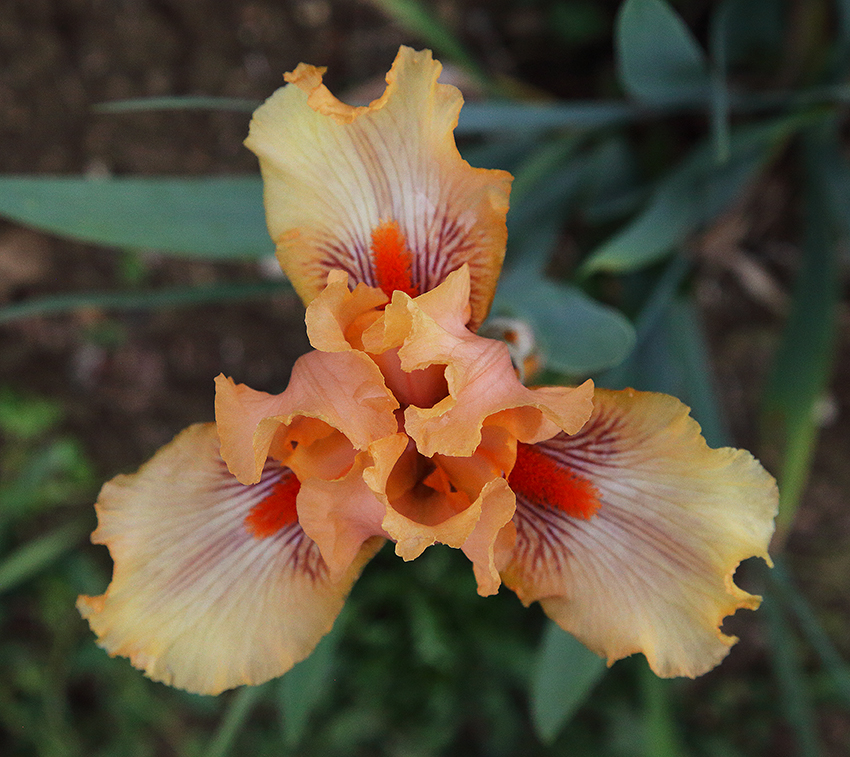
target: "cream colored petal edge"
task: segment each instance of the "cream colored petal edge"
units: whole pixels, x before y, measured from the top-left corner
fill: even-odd
[[[321,82],[322,70],[303,65],[287,77],[291,83],[276,92],[254,115],[246,145],[257,154],[264,180],[267,222],[281,265],[306,304],[323,289],[329,269],[346,270],[352,282],[378,286],[370,250],[372,232],[381,222],[396,221],[413,255],[412,278],[421,293],[434,288],[451,271],[468,262],[472,270],[472,326],[480,325],[488,312],[504,256],[507,234],[505,222],[511,178],[505,171],[472,168],[458,153],[453,135],[463,98],[457,88],[437,82],[441,68],[428,51],[417,52],[402,46],[388,76],[385,94],[368,107],[352,108],[337,101]]]
[[[232,472],[242,483],[249,484],[258,481],[274,436],[282,425],[287,425],[299,416],[319,419],[344,434],[356,450],[366,448],[371,442],[397,432],[397,422],[393,413],[398,404],[386,387],[379,369],[366,355],[355,351],[327,353],[314,351],[302,356],[296,361],[287,389],[279,396],[256,391],[220,375],[216,380],[216,421],[221,441],[222,454]]]
[[[108,654],[125,656],[152,679],[196,693],[213,694],[243,684],[255,685],[282,674],[310,653],[322,636],[329,631],[363,565],[380,546],[380,540],[366,544],[348,571],[332,584],[318,550],[295,522],[269,538],[257,539],[242,524],[251,509],[269,493],[280,476],[280,467],[269,467],[258,484],[243,487],[228,472],[218,452],[218,441],[213,423],[189,427],[135,474],[119,476],[104,486],[97,504],[99,523],[92,540],[107,545],[115,563],[112,581],[103,596],[78,598],[78,607]]]
[[[574,436],[561,435],[537,446],[554,461],[590,481],[599,492],[600,508],[589,520],[570,518],[561,511],[532,504],[518,493],[515,521],[518,533],[513,557],[502,578],[527,603],[538,600],[552,619],[610,662],[641,651],[659,676],[695,676],[703,674],[722,660],[735,640],[719,630],[722,619],[739,608],[756,608],[760,600],[734,585],[734,572],[741,561],[755,555],[769,561],[768,550],[778,498],[775,481],[748,452],[729,448],[709,449],[685,406],[673,397],[632,391],[616,392],[596,390],[592,419]]]

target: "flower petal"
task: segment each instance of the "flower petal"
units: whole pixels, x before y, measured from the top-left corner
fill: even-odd
[[[562,432],[575,433],[590,415],[593,384],[589,380],[578,388],[555,387],[529,389],[519,381],[506,344],[478,336],[465,327],[463,314],[469,285],[469,273],[465,267],[450,274],[445,282],[430,292],[415,299],[396,291],[382,318],[363,334],[364,343],[370,351],[377,352],[395,347],[403,340],[398,352],[403,370],[410,372],[444,364],[448,396],[429,407],[410,406],[405,411],[405,430],[415,441],[420,452],[427,457],[437,454],[456,456],[471,456],[481,441],[481,429],[485,423],[501,424],[523,442],[536,442]]]
[[[267,221],[281,265],[306,304],[324,288],[328,271],[338,268],[347,272],[352,282],[380,287],[385,278],[376,261],[408,257],[410,283],[413,290],[426,293],[466,261],[473,271],[472,314],[474,327],[485,319],[503,260],[507,235],[505,223],[511,176],[503,171],[471,168],[458,154],[453,135],[463,98],[455,87],[436,83],[442,66],[432,59],[430,51],[417,52],[402,46],[388,75],[385,93],[367,107],[352,107],[339,102],[322,83],[323,70],[303,64],[286,77],[289,84],[276,92],[254,115],[246,145],[258,155],[264,180]]]
[[[221,441],[221,452],[231,471],[244,484],[257,482],[273,443],[279,448],[285,446],[285,440],[280,439],[281,427],[287,432],[297,419],[315,419],[340,432],[348,439],[354,450],[366,448],[372,441],[397,432],[398,424],[393,412],[399,405],[386,387],[379,369],[365,354],[354,351],[329,353],[314,351],[302,356],[296,361],[287,390],[278,396],[256,391],[222,376],[216,378],[216,420]],[[334,478],[345,471],[337,471],[328,476]]]
[[[357,575],[381,544],[380,539],[365,544],[348,571],[333,583],[316,546],[284,510],[277,517],[253,518],[272,497],[287,470],[275,464],[268,466],[258,484],[244,487],[231,476],[220,456],[214,424],[190,426],[134,475],[119,476],[104,486],[97,505],[99,525],[91,539],[107,545],[115,563],[113,578],[104,596],[78,598],[79,609],[109,654],[126,656],[153,679],[197,693],[213,694],[243,684],[255,685],[282,674],[308,654],[323,635],[329,631]]]
[[[556,502],[543,502],[548,482],[534,479],[534,470],[508,479],[517,494],[517,538],[513,558],[501,575],[526,604],[537,600],[556,622],[610,662],[643,651],[655,673],[664,676],[698,676],[719,663],[735,640],[719,631],[723,618],[741,607],[756,608],[760,600],[734,585],[733,575],[741,560],[757,555],[770,562],[767,550],[777,506],[776,483],[748,452],[729,448],[709,449],[685,406],[671,396],[630,391],[616,392],[596,390],[592,419],[574,436],[561,435],[535,446],[560,472],[571,495]],[[558,475],[543,464],[537,472],[538,479]]]
[[[378,307],[385,304],[389,298],[380,290],[358,283],[353,292],[348,289],[348,276],[344,271],[336,270],[329,273],[326,288],[308,304],[305,318],[308,336],[313,347],[324,352],[339,352],[362,348],[361,336],[364,330],[379,317]]]
[[[364,542],[373,536],[387,537],[382,525],[386,510],[385,501],[379,500],[370,485],[383,491],[390,471],[408,442],[405,434],[395,434],[377,441],[367,450],[358,454],[350,470],[337,480],[307,479],[303,482],[298,499],[298,511],[299,521],[306,534],[316,543],[329,569],[331,579],[345,574],[352,562],[356,560]]]

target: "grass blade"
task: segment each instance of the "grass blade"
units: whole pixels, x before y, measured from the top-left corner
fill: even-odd
[[[820,757],[821,753],[817,734],[815,713],[807,688],[807,684],[799,654],[798,643],[778,602],[774,596],[767,595],[763,600],[762,609],[766,616],[771,640],[771,656],[780,695],[780,704],[797,740],[800,757]]]
[[[93,110],[100,113],[111,113],[116,114],[158,111],[185,110],[201,110],[230,111],[252,113],[262,102],[241,98],[202,96],[169,96],[165,97],[138,98],[117,100],[100,103],[94,106]]]
[[[235,693],[230,701],[219,726],[207,747],[203,752],[205,757],[226,757],[231,753],[237,738],[244,727],[254,708],[266,692],[268,684],[258,686],[244,686]]]
[[[818,433],[816,403],[826,390],[832,371],[836,335],[840,280],[836,235],[840,221],[838,209],[831,206],[830,192],[823,179],[843,163],[836,143],[826,137],[825,130],[807,134],[806,147],[807,190],[805,201],[805,234],[802,265],[795,285],[790,312],[773,365],[764,399],[762,433],[766,448],[779,458],[780,511],[777,520],[777,532],[787,533],[800,502],[810,468]]]
[[[66,294],[40,298],[0,308],[0,325],[21,319],[67,312],[84,308],[112,309],[119,310],[148,309],[178,306],[192,306],[211,303],[229,302],[268,297],[292,289],[288,281],[260,281],[256,282],[233,283],[194,287],[179,287],[133,292],[97,292]]]
[[[67,524],[45,535],[30,541],[9,554],[0,563],[0,594],[13,589],[48,567],[78,543],[86,532],[90,530],[90,524],[76,521]]]

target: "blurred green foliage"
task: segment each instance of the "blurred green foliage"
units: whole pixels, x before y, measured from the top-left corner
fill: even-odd
[[[98,650],[72,604],[77,593],[98,593],[107,582],[108,563],[102,550],[76,549],[95,517],[70,506],[92,498],[97,485],[83,442],[64,431],[62,406],[50,400],[0,385],[0,666],[0,753],[11,755],[399,755],[736,755],[769,754],[776,722],[785,719],[803,756],[822,754],[816,707],[850,707],[850,672],[786,571],[753,579],[766,587],[767,660],[775,673],[746,678],[715,674],[696,689],[651,677],[642,660],[627,660],[608,673],[599,659],[509,595],[480,599],[463,556],[437,547],[410,565],[383,551],[366,570],[336,628],[313,655],[277,682],[212,698],[194,697],[156,684]],[[804,254],[764,402],[764,443],[778,470],[782,492],[781,530],[790,529],[806,481],[817,435],[815,408],[832,375],[841,272],[838,251],[850,232],[850,169],[844,157],[842,107],[850,95],[850,2],[819,0],[794,19],[812,28],[789,28],[789,7],[778,0],[726,0],[714,3],[625,0],[612,26],[622,99],[551,103],[511,100],[518,87],[491,79],[462,40],[424,1],[382,0],[376,2],[418,41],[469,70],[493,97],[464,107],[458,134],[476,137],[461,147],[472,164],[505,168],[515,174],[507,268],[494,311],[525,319],[535,328],[550,371],[569,381],[592,375],[602,384],[668,391],[689,402],[713,446],[728,442],[689,284],[688,247],[780,160],[800,181],[805,212],[796,220]],[[259,178],[0,178],[0,213],[23,224],[124,250],[150,249],[213,260],[268,256]],[[127,293],[82,293],[0,308],[0,322],[81,307],[146,308],[263,296],[281,287],[264,281],[177,290],[145,290],[131,271]],[[544,7],[554,33],[566,47],[593,45],[608,35],[611,21],[601,5],[584,0],[525,0]],[[160,101],[115,103],[109,109],[253,107],[243,101],[169,97]],[[809,40],[795,82],[779,76],[795,33]],[[581,251],[567,257],[558,242],[569,225]],[[702,24],[692,29],[679,14],[692,8]],[[672,119],[684,119],[691,138],[682,136]],[[838,24],[817,25],[829,13]]]

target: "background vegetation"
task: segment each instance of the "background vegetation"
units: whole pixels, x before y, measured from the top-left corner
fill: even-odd
[[[850,573],[850,363],[847,284],[850,183],[845,118],[850,66],[850,3],[845,0],[659,0],[339,1],[7,0],[3,3],[0,216],[0,330],[0,753],[7,755],[535,755],[651,756],[840,755],[850,754],[850,673],[847,628]],[[368,567],[337,626],[313,656],[278,681],[213,698],[193,696],[150,682],[123,660],[106,657],[72,606],[77,593],[101,593],[111,572],[107,551],[85,541],[95,522],[91,504],[103,479],[137,466],[186,424],[212,417],[212,377],[222,370],[257,388],[281,391],[293,360],[307,349],[301,305],[271,266],[255,161],[241,146],[250,112],[300,60],[328,65],[332,89],[369,100],[401,43],[432,47],[468,98],[457,133],[468,161],[514,172],[508,260],[494,311],[523,318],[535,327],[550,379],[664,390],[690,403],[710,442],[753,448],[780,481],[782,500],[773,572],[744,564],[737,579],[766,597],[762,611],[737,615],[725,627],[743,639],[721,667],[697,681],[658,681],[639,658],[622,661],[610,669],[508,592],[482,600],[463,555],[436,547],[409,565],[383,551]]]

